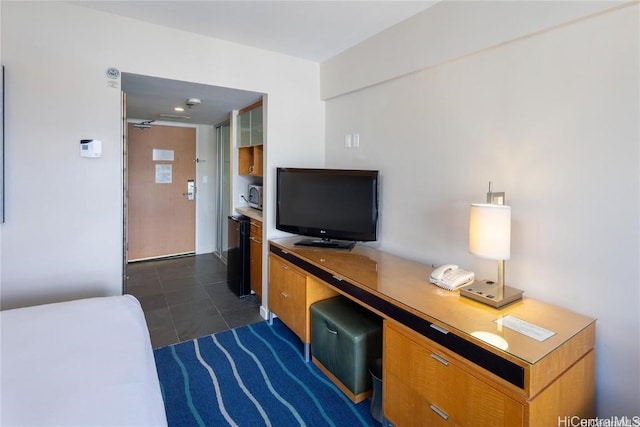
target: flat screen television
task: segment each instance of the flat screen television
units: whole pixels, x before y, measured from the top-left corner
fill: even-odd
[[[277,168],[276,229],[313,238],[301,240],[296,244],[314,246],[345,248],[350,248],[358,241],[373,241],[377,240],[379,172],[370,170],[320,169],[292,168]]]

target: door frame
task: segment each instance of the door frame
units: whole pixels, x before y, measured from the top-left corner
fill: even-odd
[[[127,223],[128,237],[128,263],[196,255],[196,236],[197,204],[203,201],[203,195],[199,194],[198,165],[198,125],[155,121],[151,129],[136,129],[136,124],[139,120],[128,120],[127,157],[128,186],[127,190],[129,215]],[[157,185],[153,179],[154,167],[158,164],[173,164],[170,180],[167,185]],[[168,161],[151,159],[151,150],[161,148],[177,153],[175,159]],[[187,199],[187,182],[192,182],[194,186],[194,199]],[[172,206],[165,210],[162,206]],[[145,171],[144,175],[140,175],[140,171]],[[168,234],[168,230],[176,234]]]
[[[225,229],[227,225],[225,218],[231,214],[231,183],[232,179],[231,160],[231,129],[230,120],[214,125],[215,141],[216,163],[216,176],[217,184],[215,190],[215,200],[216,210],[215,214],[218,219],[216,226],[216,235],[214,243],[214,252],[225,264],[227,261],[225,250],[226,244],[225,233]],[[224,143],[229,153],[229,175],[227,178],[227,184],[226,205],[224,200],[225,196],[224,188],[225,184],[224,175],[225,171],[224,166]],[[229,141],[223,141],[222,128],[224,127],[228,127]],[[224,212],[226,206],[229,212]]]
[[[123,249],[122,253],[123,259],[123,293],[126,292],[128,276],[127,277],[128,254],[128,230],[129,226],[128,213],[129,198],[128,179],[128,124],[141,121],[143,119],[136,119],[128,118],[126,104],[126,93],[122,90],[122,119],[121,123],[122,143],[122,184],[123,188],[122,195],[123,223]],[[198,210],[198,185],[199,179],[198,162],[199,134],[200,130],[199,125],[175,122],[163,121],[155,121],[154,124],[161,126],[171,126],[195,128],[196,136],[196,191],[195,195],[196,209],[196,218]],[[198,237],[198,222],[196,219],[195,228],[196,241]],[[196,246],[194,254],[197,254],[197,244]]]
[[[128,142],[127,109],[127,93],[121,90],[121,123],[122,143],[121,152],[122,156],[121,160],[122,164],[122,181],[123,189],[122,194],[123,236],[122,240],[123,244],[122,257],[122,293],[126,294],[128,275],[127,276],[128,253]]]

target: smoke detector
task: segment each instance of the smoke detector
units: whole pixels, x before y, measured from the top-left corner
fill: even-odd
[[[190,98],[186,101],[186,105],[190,108],[194,106],[200,105],[202,101],[200,99],[196,98]]]

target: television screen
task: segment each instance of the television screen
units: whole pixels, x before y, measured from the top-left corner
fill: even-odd
[[[335,247],[351,247],[355,241],[374,241],[377,237],[378,203],[378,171],[360,170],[282,168],[277,168],[276,228],[283,231],[318,238],[298,242],[302,244]],[[349,242],[347,243],[333,241],[335,239]]]

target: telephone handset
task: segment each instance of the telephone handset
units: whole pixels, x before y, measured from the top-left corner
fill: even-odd
[[[474,279],[474,273],[460,268],[454,264],[446,264],[434,270],[429,278],[430,282],[442,288],[453,291],[462,286],[471,283]]]

